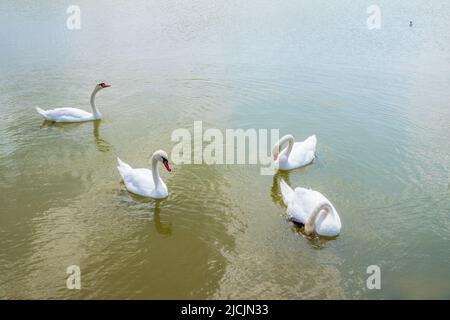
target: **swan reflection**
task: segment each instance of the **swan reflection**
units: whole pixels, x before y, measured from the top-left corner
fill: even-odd
[[[96,145],[97,151],[102,152],[108,152],[113,149],[111,144],[100,137],[99,128],[100,128],[101,120],[96,120],[94,121],[93,122],[93,130],[94,140]]]
[[[155,228],[160,235],[168,237],[172,235],[172,224],[170,223],[162,223],[161,220],[160,214],[161,210],[159,201],[156,201],[154,211],[153,219],[155,227]]]

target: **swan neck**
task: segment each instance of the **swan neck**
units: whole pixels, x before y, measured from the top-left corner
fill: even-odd
[[[286,155],[288,158],[293,148],[294,144],[294,139],[292,135],[286,135],[280,139],[280,146],[284,144],[286,142],[288,142],[288,146],[287,148]]]
[[[305,224],[305,231],[307,234],[311,234],[315,229],[315,223],[319,214],[323,211],[325,215],[326,214],[331,214],[333,211],[332,207],[327,203],[326,202],[322,202],[317,205],[310,216]]]
[[[152,157],[152,175],[154,182],[155,188],[156,190],[159,185],[160,179],[158,164],[158,161],[155,156],[154,154]]]
[[[99,119],[101,118],[101,114],[97,108],[95,104],[95,100],[96,94],[100,91],[96,88],[95,87],[91,95],[90,99],[90,103],[93,111],[93,115],[95,119]]]

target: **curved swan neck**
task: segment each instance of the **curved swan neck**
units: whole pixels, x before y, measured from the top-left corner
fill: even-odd
[[[96,94],[101,90],[96,87],[93,91],[90,98],[90,102],[93,112],[94,119],[99,119],[101,118],[101,114],[97,108],[95,104],[95,100]]]
[[[157,163],[158,165],[158,159],[157,161],[156,156],[157,155],[153,154],[152,159],[152,176],[154,181],[155,189],[158,187],[160,180],[159,169]]]
[[[315,229],[315,223],[319,214],[323,211],[325,215],[326,214],[332,213],[333,211],[332,207],[326,202],[322,202],[317,205],[311,215],[307,220],[305,224],[305,232],[308,236],[309,235],[313,233]]]
[[[294,138],[293,136],[289,134],[282,137],[279,141],[279,145],[280,147],[286,142],[288,142],[288,146],[287,148],[286,155],[288,158],[293,148],[294,144]]]

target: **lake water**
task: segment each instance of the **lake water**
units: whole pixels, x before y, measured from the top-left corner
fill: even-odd
[[[450,114],[450,5],[449,1],[376,1],[381,9],[381,29],[368,30],[366,23],[368,2],[342,1],[187,1],[76,1],[81,9],[81,30],[67,30],[67,2],[1,1],[0,7],[0,298],[103,298],[224,298],[317,299],[450,298],[450,192],[449,188]],[[126,191],[116,169],[116,156],[135,166],[145,167],[154,149],[172,150],[171,132],[179,127],[192,130],[194,122],[202,120],[204,128],[278,128],[281,135],[292,133],[299,141],[314,133],[318,139],[316,161],[304,168],[273,176],[259,175],[259,165],[174,165],[173,173],[162,173],[171,195],[162,202],[137,198]],[[343,225],[341,235],[332,240],[305,236],[300,228],[288,222],[277,184],[281,176],[293,186],[307,186],[325,194],[339,211]],[[96,102],[104,117],[101,122],[64,125],[45,125],[33,107],[76,106],[89,110],[89,96],[95,83],[104,81],[113,85],[99,94]],[[76,264],[81,267],[81,290],[66,289],[66,267]],[[369,290],[366,286],[367,266],[378,265],[381,271],[381,290]]]

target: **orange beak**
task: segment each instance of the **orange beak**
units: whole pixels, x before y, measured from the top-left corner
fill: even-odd
[[[167,160],[164,160],[163,163],[165,167],[168,172],[171,172],[171,169]]]

